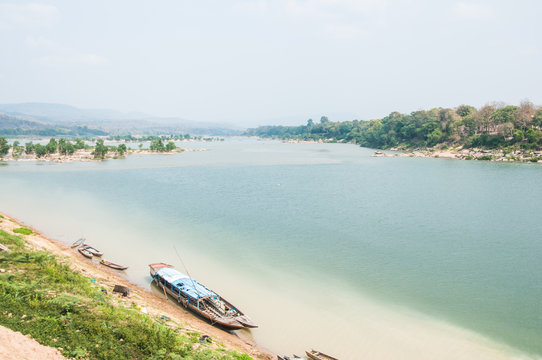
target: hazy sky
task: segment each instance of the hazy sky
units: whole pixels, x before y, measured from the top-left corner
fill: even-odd
[[[0,103],[35,102],[56,102],[87,108],[108,108],[197,120],[252,125],[268,123],[303,123],[310,117],[317,119],[326,113],[333,120],[369,119],[382,117],[395,110],[406,112],[432,107],[452,107],[464,103],[480,106],[489,101],[502,101],[516,104],[525,98],[542,105],[542,0],[497,1],[481,0],[388,0],[164,1],[0,1]]]

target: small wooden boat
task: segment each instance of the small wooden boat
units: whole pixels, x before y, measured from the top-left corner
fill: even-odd
[[[72,243],[71,248],[74,248],[79,247],[83,245],[86,239],[85,238],[81,238]]]
[[[90,253],[87,249],[83,248],[81,248],[81,247],[77,249],[82,255],[86,257],[91,259],[93,257],[92,253]]]
[[[87,244],[84,244],[83,247],[85,249],[93,255],[99,257],[101,257],[103,254],[104,253],[95,248]]]
[[[129,267],[125,266],[116,264],[102,259],[100,262],[100,264],[104,265],[117,270],[125,270]]]
[[[311,351],[306,351],[306,353],[309,359],[316,360],[339,360],[336,358],[331,356],[320,352],[315,350],[309,350]]]
[[[186,308],[207,319],[213,323],[229,329],[254,328],[258,326],[246,315],[226,300],[194,279],[176,270],[170,265],[163,263],[155,263],[149,265],[150,269],[150,274],[154,282],[175,299]]]

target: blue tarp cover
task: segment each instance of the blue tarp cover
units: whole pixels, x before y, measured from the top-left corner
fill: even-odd
[[[193,298],[196,299],[204,297],[218,297],[218,295],[193,279],[186,275],[172,268],[164,267],[155,272],[156,274],[177,288],[183,293],[188,295]]]

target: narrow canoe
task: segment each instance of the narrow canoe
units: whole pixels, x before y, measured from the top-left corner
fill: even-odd
[[[320,352],[315,350],[309,350],[311,351],[306,351],[306,353],[309,359],[316,360],[339,360],[336,358],[331,356]]]
[[[87,244],[84,244],[83,248],[89,252],[93,255],[99,257],[101,257],[103,254],[104,253],[95,248]]]
[[[79,247],[83,245],[85,241],[85,238],[81,238],[72,243],[71,248],[74,248]]]
[[[92,253],[91,253],[87,250],[84,248],[78,248],[77,250],[84,256],[88,258],[92,258],[93,257]]]
[[[100,263],[101,264],[117,270],[125,270],[129,267],[113,263],[105,260],[101,260]]]

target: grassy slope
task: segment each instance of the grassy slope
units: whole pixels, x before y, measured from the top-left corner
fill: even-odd
[[[43,345],[58,348],[64,356],[71,358],[102,359],[231,359],[247,360],[252,358],[247,355],[226,351],[219,345],[198,343],[199,334],[195,333],[181,335],[179,329],[170,329],[162,319],[153,319],[134,308],[127,308],[117,304],[114,297],[104,295],[99,287],[88,278],[72,271],[67,264],[62,264],[54,255],[41,251],[34,251],[26,245],[22,235],[17,237],[0,229],[0,243],[9,247],[12,253],[0,252],[0,268],[4,270],[0,275],[0,325],[29,335]]]

